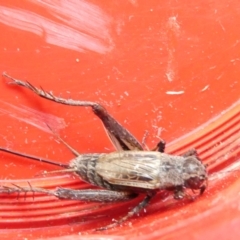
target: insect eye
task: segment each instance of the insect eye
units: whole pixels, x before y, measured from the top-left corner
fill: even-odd
[[[185,187],[193,189],[200,189],[203,182],[204,182],[205,178],[205,177],[206,176],[202,175],[198,177],[192,177],[186,180],[184,186],[185,184]]]

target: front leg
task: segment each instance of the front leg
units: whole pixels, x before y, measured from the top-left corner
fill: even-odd
[[[73,106],[78,106],[91,107],[93,111],[101,120],[108,134],[110,139],[117,150],[121,151],[122,150],[143,150],[143,148],[139,141],[126,129],[108,113],[106,109],[98,103],[89,101],[82,101],[62,98],[54,96],[53,94],[42,89],[40,89],[32,85],[31,83],[22,81],[14,78],[10,76],[3,72],[3,76],[11,80],[8,84],[13,84],[27,88],[35,93],[39,96],[52,101],[63,104]]]
[[[181,186],[177,186],[174,190],[174,199],[179,200],[183,199],[185,196],[184,188]]]
[[[157,151],[163,153],[164,153],[166,144],[167,143],[163,140],[161,140],[154,149],[151,150],[153,151]]]
[[[201,196],[204,191],[206,187],[205,186],[200,188],[200,189],[199,193],[194,195],[195,196],[188,194],[190,193],[187,193],[185,188],[182,186],[177,186],[176,188],[175,186],[174,193],[174,199],[179,200],[181,200],[185,198],[189,200],[193,200],[192,201],[196,199],[196,197]],[[194,190],[193,193],[195,193]]]

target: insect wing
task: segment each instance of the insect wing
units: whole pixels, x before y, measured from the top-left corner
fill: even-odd
[[[154,152],[150,153],[148,152],[130,151],[128,152],[117,152],[105,155],[101,157],[98,161],[96,165],[96,171],[103,179],[112,184],[117,185],[127,186],[139,188],[154,189],[159,188],[159,177],[160,161],[156,157],[159,153]]]

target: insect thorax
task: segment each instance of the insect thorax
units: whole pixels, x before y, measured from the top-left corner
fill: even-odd
[[[186,157],[169,155],[168,160],[163,161],[161,165],[160,181],[163,188],[169,188],[179,186],[185,186],[187,181],[192,178],[207,178],[207,174],[206,169],[202,162],[200,161],[196,158],[192,156],[190,157]]]

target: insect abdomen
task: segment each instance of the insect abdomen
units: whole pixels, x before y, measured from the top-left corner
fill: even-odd
[[[76,170],[75,173],[80,176],[82,180],[96,186],[99,186],[104,188],[111,189],[110,185],[105,181],[104,180],[101,176],[96,173],[96,164],[100,157],[101,156],[106,154],[102,154],[94,153],[92,154],[83,154],[72,160],[69,165],[71,169],[75,169]]]

